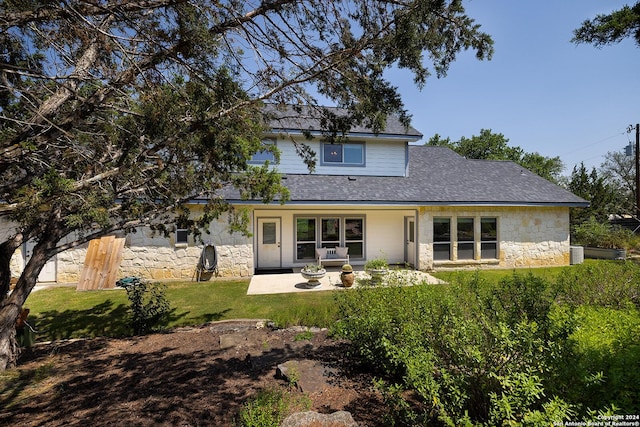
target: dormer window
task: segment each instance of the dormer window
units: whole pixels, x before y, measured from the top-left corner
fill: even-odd
[[[364,166],[364,143],[322,143],[322,156],[321,163],[327,165]]]

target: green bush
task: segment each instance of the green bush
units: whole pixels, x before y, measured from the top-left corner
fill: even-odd
[[[135,335],[142,335],[148,333],[154,329],[164,325],[168,322],[171,309],[170,303],[166,297],[166,286],[162,284],[151,284],[137,278],[127,278],[118,281],[117,285],[125,288],[130,303],[131,319],[131,326]]]
[[[260,391],[251,399],[244,404],[241,409],[239,415],[239,426],[244,427],[279,427],[286,416],[296,411],[303,411],[308,410],[311,406],[311,402],[307,396],[294,396],[291,391],[277,388],[268,388]]]
[[[630,249],[636,246],[638,240],[632,231],[618,226],[614,226],[607,224],[599,223],[593,217],[588,220],[574,227],[573,240],[576,244],[593,247],[609,248]]]
[[[630,261],[623,262],[617,261],[597,261],[599,262],[580,264],[564,270],[557,278],[558,302],[576,307],[583,305],[607,307],[623,309],[633,304],[640,309],[640,265]]]
[[[553,425],[569,420],[598,421],[598,415],[633,414],[640,412],[640,370],[640,310],[638,306],[640,267],[630,262],[598,262],[571,267],[554,279],[544,279],[533,274],[513,274],[495,283],[487,282],[481,274],[459,276],[448,285],[392,286],[351,290],[337,294],[338,307],[342,316],[335,332],[352,341],[354,356],[380,374],[376,382],[389,406],[388,425]]]
[[[573,386],[566,388],[568,398],[585,410],[585,415],[589,410],[602,411],[610,407],[615,408],[619,414],[640,414],[640,369],[640,312],[634,307],[622,310],[605,307],[583,306],[576,310],[580,326],[571,336],[573,362],[565,366],[562,382]]]
[[[497,286],[484,283],[478,274],[470,282],[445,286],[427,286],[370,288],[339,294],[339,307],[344,316],[336,332],[352,341],[357,357],[383,374],[389,383],[385,390],[396,390],[400,386],[416,394],[424,406],[419,413],[407,412],[407,406],[398,402],[398,393],[386,395],[396,408],[402,408],[405,419],[420,420],[427,424],[437,422],[445,425],[521,423],[528,419],[560,421],[570,415],[570,405],[558,398],[545,396],[542,373],[552,371],[555,364],[564,358],[560,341],[567,338],[567,331],[561,328],[552,328],[547,319],[551,310],[553,292],[547,291],[550,285],[533,276],[515,276]]]

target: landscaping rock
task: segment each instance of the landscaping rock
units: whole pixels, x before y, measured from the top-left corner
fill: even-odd
[[[323,391],[329,386],[328,382],[331,377],[336,375],[336,370],[322,365],[320,362],[312,360],[291,360],[284,363],[277,365],[276,373],[276,377],[283,379],[291,383],[295,383],[300,390],[305,393],[314,393]]]
[[[358,427],[358,424],[354,420],[350,412],[344,411],[340,411],[329,414],[322,414],[311,411],[306,412],[295,413],[287,417],[280,426],[283,427]]]

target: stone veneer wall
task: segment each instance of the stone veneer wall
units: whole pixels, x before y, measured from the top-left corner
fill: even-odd
[[[203,245],[184,247],[152,246],[125,246],[117,276],[120,277],[135,276],[147,279],[160,280],[195,280],[197,276],[197,266],[199,262],[203,247]],[[253,274],[253,258],[252,245],[216,245],[218,260],[218,271],[215,277],[247,277]],[[86,247],[82,247],[59,254],[57,264],[57,282],[62,283],[73,283],[78,281],[80,276],[86,254]],[[201,278],[205,280],[213,275],[203,273]]]
[[[137,232],[124,236],[126,240],[117,277],[137,276],[148,279],[169,280],[174,279],[187,280],[196,279],[197,268],[204,244],[195,242],[190,236],[188,245],[176,247],[174,236],[167,238],[148,229],[142,229]],[[252,239],[238,234],[228,234],[225,221],[220,220],[210,225],[209,234],[203,234],[203,240],[216,246],[218,258],[218,270],[214,277],[247,277],[252,275],[254,270],[253,248]],[[82,246],[57,254],[56,279],[57,283],[73,283],[78,282],[85,261],[88,245]],[[23,256],[20,249],[13,256],[10,263],[12,277],[19,277],[23,267]],[[6,236],[10,229],[10,224],[0,221],[0,237]],[[201,279],[211,278],[212,274],[203,274]]]
[[[570,265],[569,209],[565,207],[492,207],[488,208],[474,207],[422,207],[419,213],[419,269],[426,270],[455,267],[488,268],[514,268]],[[457,217],[474,217],[478,222],[481,217],[498,217],[498,244],[499,258],[495,260],[465,260],[433,263],[433,217],[450,217],[453,223]]]
[[[195,280],[197,276],[197,268],[204,244],[194,242],[190,236],[188,245],[176,246],[173,234],[168,238],[143,228],[137,232],[124,236],[126,240],[117,277],[135,276],[148,279],[159,280]],[[251,239],[240,235],[229,235],[224,222],[220,221],[211,225],[209,234],[203,234],[202,239],[207,243],[215,244],[217,252],[217,274],[202,274],[203,280],[213,277],[247,277],[252,275],[254,270],[253,246]],[[62,283],[73,283],[78,281],[86,257],[87,245],[58,254],[57,263],[57,282]]]

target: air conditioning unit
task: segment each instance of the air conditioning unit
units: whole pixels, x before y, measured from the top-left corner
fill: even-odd
[[[571,265],[582,264],[584,261],[584,248],[581,246],[570,246],[570,263]]]

